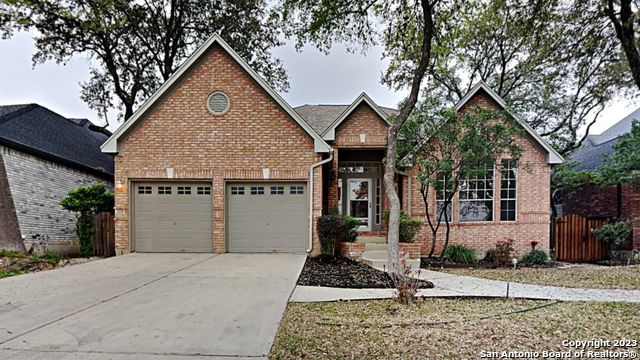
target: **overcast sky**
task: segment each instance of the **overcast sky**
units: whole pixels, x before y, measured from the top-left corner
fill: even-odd
[[[273,50],[273,54],[282,60],[287,71],[291,87],[288,93],[281,94],[292,106],[327,103],[348,104],[365,90],[379,105],[393,107],[400,101],[407,92],[397,92],[389,89],[380,83],[381,73],[388,63],[381,59],[381,49],[372,49],[366,55],[346,53],[344,47],[337,45],[328,56],[310,47],[306,48],[297,53],[291,43]],[[79,99],[80,89],[79,83],[87,79],[89,63],[87,59],[77,58],[65,65],[60,65],[50,62],[32,67],[31,58],[34,51],[32,38],[29,33],[19,33],[9,40],[0,40],[0,105],[26,103],[38,103],[67,117],[81,117],[96,121],[97,115]],[[593,129],[592,133],[598,134],[634,110],[639,105],[626,100],[620,100],[609,106]]]

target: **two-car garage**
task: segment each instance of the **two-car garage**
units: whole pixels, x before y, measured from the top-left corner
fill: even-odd
[[[306,248],[308,205],[307,183],[272,182],[230,182],[225,185],[225,249],[229,252],[304,252]],[[141,252],[213,252],[213,192],[211,183],[199,182],[135,182],[133,186],[133,244],[136,251]]]

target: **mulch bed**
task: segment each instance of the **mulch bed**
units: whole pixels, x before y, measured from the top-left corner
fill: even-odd
[[[471,268],[476,269],[496,269],[499,267],[496,263],[483,261],[479,261],[474,263],[456,263],[448,261],[443,259],[437,258],[433,258],[421,257],[421,268],[427,269],[434,268],[432,269],[449,268],[456,268],[467,269]],[[518,264],[517,267],[540,268],[550,268],[557,267],[558,263],[550,262],[545,265],[532,265]]]
[[[365,264],[341,257],[337,257],[322,255],[320,256],[307,258],[305,265],[298,280],[298,285],[349,288],[394,288],[393,282],[390,276],[386,273],[372,268]],[[433,284],[429,281],[419,280],[418,288],[432,288]]]

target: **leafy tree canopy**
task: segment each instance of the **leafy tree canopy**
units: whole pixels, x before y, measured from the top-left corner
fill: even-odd
[[[596,12],[586,11],[579,1],[547,0],[536,1],[522,0],[471,0],[462,10],[460,21],[452,22],[438,38],[426,93],[436,94],[450,105],[459,101],[469,89],[479,81],[484,81],[512,106],[514,111],[521,116],[540,134],[546,138],[560,153],[565,154],[580,146],[591,126],[614,97],[628,94],[634,85],[629,75],[629,68],[623,58],[618,44],[611,39],[615,32],[606,19]],[[586,134],[579,132],[586,126]]]
[[[274,19],[268,12],[266,0],[227,1],[195,0],[4,0],[0,2],[0,33],[5,37],[11,36],[15,31],[26,30],[34,31],[36,51],[32,58],[35,65],[50,60],[63,63],[77,56],[86,56],[93,60],[90,78],[82,84],[82,99],[108,122],[107,113],[115,104],[121,111],[120,116],[126,120],[132,115],[138,105],[155,91],[161,82],[167,80],[193,51],[215,32],[220,35],[272,85],[281,90],[288,89],[287,77],[280,60],[273,59],[269,52],[272,47],[280,45],[278,28],[272,25]]]

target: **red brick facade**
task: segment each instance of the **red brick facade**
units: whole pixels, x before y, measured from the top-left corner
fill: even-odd
[[[453,200],[453,214],[449,244],[462,244],[475,248],[480,256],[495,245],[496,241],[506,238],[514,239],[514,247],[517,254],[522,254],[530,250],[532,241],[539,241],[538,249],[549,250],[550,228],[550,177],[551,167],[546,163],[544,150],[529,136],[524,136],[518,140],[518,144],[524,151],[519,161],[519,168],[517,176],[517,210],[516,221],[500,221],[500,162],[494,166],[494,187],[493,220],[485,222],[459,222],[459,203],[457,194]],[[425,220],[425,206],[420,191],[420,184],[417,178],[417,169],[411,169],[412,184],[410,193],[411,199],[411,216]],[[416,241],[422,244],[422,254],[428,254],[430,249],[432,236],[429,228],[426,224],[416,237]],[[464,111],[474,106],[496,107],[495,103],[486,96],[477,94],[460,111]],[[445,230],[443,223],[438,233],[435,254],[439,254],[443,246]],[[430,209],[435,209],[435,198],[432,192],[428,200]],[[408,213],[408,201],[403,204]],[[403,182],[408,187],[408,180]]]
[[[212,183],[213,207],[213,250],[219,253],[225,251],[224,197],[225,180],[263,180],[263,169],[270,169],[270,180],[285,180],[308,181],[310,165],[322,159],[314,150],[314,140],[216,43],[201,59],[124,137],[119,140],[120,151],[115,161],[115,180],[122,185],[116,187],[116,246],[118,254],[130,251],[129,222],[129,181],[168,178],[168,169],[173,169],[173,179],[203,180]],[[221,91],[227,94],[230,101],[230,108],[225,114],[217,116],[208,111],[206,103],[209,95],[215,91]],[[319,166],[314,172],[314,219],[322,212],[322,172]],[[314,239],[314,252],[319,250],[317,235]]]
[[[381,117],[369,106],[365,103],[361,103],[354,111],[350,113],[336,129],[335,140],[333,144],[334,148],[382,148],[386,147],[387,139],[387,125]]]

